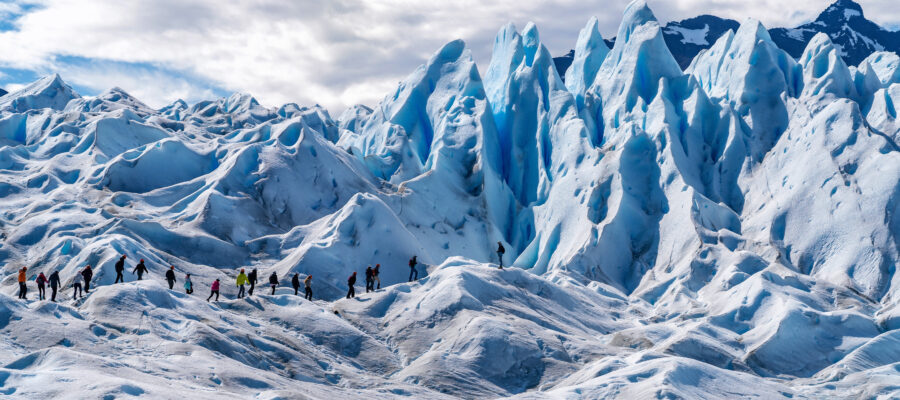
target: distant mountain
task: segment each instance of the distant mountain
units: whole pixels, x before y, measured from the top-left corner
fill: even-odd
[[[723,34],[729,30],[736,31],[741,26],[739,22],[710,15],[703,15],[676,22],[669,22],[663,29],[664,38],[667,45],[681,67],[685,69],[700,51],[708,48]]]
[[[888,51],[900,53],[900,32],[887,30],[865,18],[862,7],[853,0],[837,0],[820,14],[815,21],[792,28],[779,28],[769,29],[769,33],[773,41],[794,58],[799,58],[813,36],[820,32],[828,35],[838,52],[848,65],[857,65],[872,53],[878,51]],[[667,23],[663,28],[665,42],[681,67],[685,69],[699,52],[710,47],[723,34],[729,30],[736,31],[740,25],[738,21],[725,19],[710,15],[702,15],[697,17]],[[554,59],[557,68],[563,77],[575,54],[571,50],[568,54]],[[611,48],[615,39],[606,41]]]
[[[811,38],[817,33],[821,32],[827,34],[846,63],[850,65],[857,65],[872,53],[878,51],[900,52],[900,32],[887,30],[864,17],[863,10],[859,4],[851,0],[838,0],[819,15],[816,20],[793,29],[777,28],[769,30],[774,42],[780,47],[796,58],[800,56]]]

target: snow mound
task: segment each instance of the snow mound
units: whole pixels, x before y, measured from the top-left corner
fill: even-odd
[[[38,110],[44,108],[50,108],[56,110],[62,110],[71,100],[81,98],[76,92],[57,75],[51,75],[43,78],[15,92],[6,94],[0,98],[0,112],[9,113],[23,113],[33,110]]]

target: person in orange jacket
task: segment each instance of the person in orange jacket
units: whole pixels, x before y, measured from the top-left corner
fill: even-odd
[[[21,299],[27,300],[27,284],[26,286],[27,279],[26,277],[27,267],[22,267],[18,273],[18,281],[20,290],[18,298]]]

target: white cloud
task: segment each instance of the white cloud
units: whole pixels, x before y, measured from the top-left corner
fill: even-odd
[[[276,105],[287,102],[320,103],[336,114],[349,105],[359,102],[374,104],[443,43],[458,38],[466,40],[482,70],[487,65],[495,32],[509,20],[521,27],[531,19],[539,26],[544,43],[557,55],[573,47],[578,31],[592,14],[599,17],[605,35],[614,34],[627,0],[597,1],[573,0],[548,1],[528,0],[475,1],[389,0],[304,0],[292,2],[269,0],[239,0],[225,3],[207,0],[164,0],[129,2],[114,0],[37,0],[41,5],[14,22],[19,30],[0,32],[0,63],[9,67],[47,71],[60,70],[64,78],[90,88],[119,85],[151,104],[165,103],[175,97],[198,98],[211,92],[202,85],[187,78],[178,80],[170,74],[142,72],[141,76],[129,76],[130,71],[87,67],[67,68],[56,55],[156,65],[167,71],[180,71],[225,89],[253,93],[263,104]],[[754,16],[770,26],[793,24],[813,17],[827,5],[818,0],[798,0],[788,3],[778,0],[680,0],[676,1],[650,0],[650,4],[662,20],[679,19],[706,13],[739,19]],[[892,0],[870,0],[863,3],[868,15],[883,23],[900,20]]]
[[[27,86],[26,84],[8,84],[4,89],[11,93],[15,92]]]

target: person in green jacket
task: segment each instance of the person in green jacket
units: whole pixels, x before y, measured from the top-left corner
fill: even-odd
[[[245,293],[245,289],[244,285],[248,283],[248,279],[244,269],[242,268],[237,278],[236,283],[239,288],[237,298],[243,298]]]

